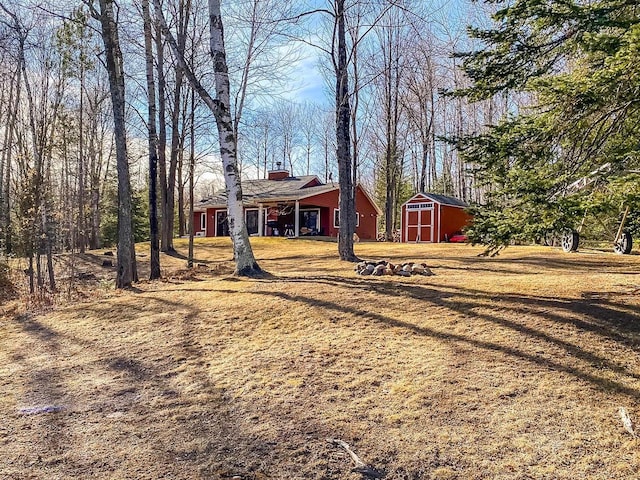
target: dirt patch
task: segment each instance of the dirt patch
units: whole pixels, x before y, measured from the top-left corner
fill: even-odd
[[[435,276],[360,278],[351,265],[337,260],[334,243],[256,239],[253,243],[260,265],[274,277],[255,280],[229,277],[230,251],[227,240],[202,239],[196,243],[197,258],[208,267],[192,272],[179,271],[162,282],[141,282],[134,291],[114,292],[38,315],[9,315],[0,320],[0,411],[5,420],[0,427],[0,470],[3,478],[358,479],[347,451],[327,442],[327,438],[344,440],[362,460],[393,479],[499,479],[546,478],[633,479],[640,467],[638,443],[624,428],[617,412],[622,405],[635,422],[640,418],[640,312],[636,281],[640,258],[586,252],[568,255],[552,249],[512,247],[495,259],[475,257],[480,250],[460,245],[406,245],[359,243],[355,251],[362,258],[426,262]],[[180,268],[183,260],[163,257],[163,268]]]

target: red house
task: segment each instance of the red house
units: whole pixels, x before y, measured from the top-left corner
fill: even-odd
[[[249,235],[258,236],[285,236],[292,237],[318,235],[337,237],[339,230],[339,186],[335,184],[324,184],[315,176],[292,177],[287,170],[275,170],[268,172],[268,179],[252,180],[244,180],[242,184],[245,219]],[[227,211],[225,192],[221,192],[194,205],[194,235],[199,236],[228,236]],[[377,230],[377,218],[381,213],[367,192],[358,184],[356,194],[356,234],[362,239],[375,239]]]
[[[418,193],[401,206],[401,242],[428,242],[437,243],[446,241],[453,235],[461,231],[472,217],[465,210],[469,205],[455,198],[437,194],[427,193]]]

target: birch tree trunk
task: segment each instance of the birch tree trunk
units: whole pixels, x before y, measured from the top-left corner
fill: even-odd
[[[116,147],[116,154],[118,185],[118,239],[116,288],[125,288],[138,280],[135,252],[132,217],[132,205],[129,170],[127,155],[125,115],[125,92],[123,64],[113,6],[113,0],[99,0],[100,10],[98,18],[101,23],[101,33],[105,49],[105,57],[109,80],[114,120],[114,132]]]
[[[192,269],[194,261],[194,181],[195,159],[195,93],[193,89],[191,89],[191,99],[190,103],[191,107],[189,123],[190,127],[190,142],[189,165],[189,217],[188,221],[189,233],[189,241],[187,267]]]
[[[81,58],[80,67],[80,94],[78,131],[79,135],[78,170],[78,247],[81,254],[85,254],[86,243],[85,208],[85,179],[84,168],[85,164],[84,119],[84,101],[85,79],[83,60]]]
[[[209,0],[210,38],[210,52],[213,62],[216,92],[215,100],[203,87],[187,64],[165,22],[161,10],[159,0],[154,0],[154,5],[158,19],[170,45],[191,86],[211,111],[216,120],[223,171],[225,179],[225,189],[227,197],[229,229],[234,249],[235,274],[242,276],[255,276],[264,274],[255,259],[250,243],[244,219],[241,185],[237,162],[237,151],[232,119],[230,111],[230,88],[224,41],[223,24],[220,12],[220,0]]]
[[[250,244],[245,222],[240,179],[237,162],[237,139],[234,134],[233,124],[230,109],[230,87],[224,40],[224,33],[219,0],[209,0],[210,34],[210,51],[214,66],[217,108],[214,113],[218,131],[221,159],[222,159],[229,218],[229,228],[234,248],[234,256],[236,263],[236,274],[246,276],[263,273],[256,261]]]

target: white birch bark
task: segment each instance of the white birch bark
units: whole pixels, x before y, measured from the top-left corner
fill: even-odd
[[[214,99],[202,86],[185,60],[161,13],[160,0],[154,0],[154,6],[164,33],[181,67],[191,86],[201,98],[215,117],[218,131],[220,154],[223,166],[227,199],[229,230],[233,245],[236,266],[234,274],[244,276],[254,276],[263,273],[255,259],[250,243],[244,219],[241,185],[237,162],[237,150],[230,108],[230,89],[224,41],[223,23],[221,17],[219,0],[209,0],[210,34],[210,52],[213,62],[216,93]]]
[[[216,120],[218,131],[221,158],[225,180],[225,187],[227,198],[229,229],[234,247],[234,256],[236,263],[236,274],[247,275],[260,270],[252,251],[244,219],[244,214],[241,185],[237,163],[237,154],[236,143],[230,109],[230,88],[224,41],[223,24],[220,11],[220,0],[209,0],[210,32],[210,51],[214,65],[214,70],[216,90],[216,98],[218,105]]]

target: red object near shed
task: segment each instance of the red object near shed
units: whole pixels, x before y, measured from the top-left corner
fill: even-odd
[[[461,200],[443,195],[428,193],[418,193],[401,206],[401,242],[427,242],[436,243],[445,242],[455,234],[459,234],[471,219],[471,215],[466,212],[467,204]]]

